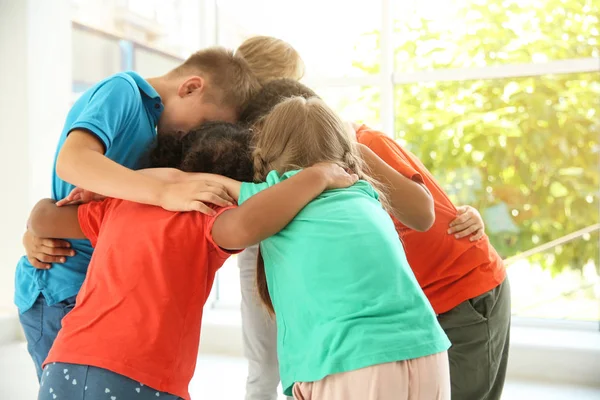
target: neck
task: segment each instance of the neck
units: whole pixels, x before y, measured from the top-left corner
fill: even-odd
[[[173,92],[171,88],[173,86],[173,82],[169,80],[166,76],[161,76],[159,77],[149,78],[145,80],[157,91],[157,92],[161,98],[162,102],[167,103],[169,94]]]

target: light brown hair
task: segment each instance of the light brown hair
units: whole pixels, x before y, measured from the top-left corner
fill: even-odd
[[[288,79],[276,79],[264,84],[260,91],[253,96],[245,110],[241,114],[239,123],[247,127],[251,127],[258,121],[266,115],[278,104],[285,99],[296,96],[300,96],[305,98],[318,97],[314,91],[296,80]]]
[[[236,54],[241,56],[247,61],[250,68],[256,76],[262,85],[274,79],[286,78],[296,80],[301,79],[304,74],[304,63],[298,52],[288,43],[278,38],[267,36],[254,36],[244,41],[237,50]]]
[[[369,176],[361,157],[355,141],[341,119],[319,98],[292,97],[277,104],[261,122],[261,130],[255,134],[255,147],[253,152],[255,181],[264,181],[270,171],[275,170],[280,174],[293,170],[305,168],[320,162],[336,163],[342,167],[351,170],[364,180],[370,183],[379,192],[381,204],[389,210],[386,197],[382,190],[383,186]],[[260,255],[257,264],[257,287],[260,298],[270,312],[275,313],[268,291],[262,257]]]
[[[168,74],[173,75],[195,74],[204,78],[208,87],[207,94],[213,103],[234,109],[238,117],[248,104],[250,99],[260,88],[260,84],[245,59],[222,47],[212,47],[195,52],[182,64]]]

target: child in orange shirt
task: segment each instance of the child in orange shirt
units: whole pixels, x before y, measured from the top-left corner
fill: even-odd
[[[77,298],[76,306],[63,320],[63,325],[44,365],[38,400],[83,399],[89,400],[120,399],[189,399],[188,385],[194,371],[198,348],[203,306],[210,292],[215,274],[232,252],[223,249],[242,249],[268,237],[282,229],[303,207],[324,190],[350,186],[358,179],[334,165],[324,164],[308,168],[282,184],[257,195],[239,207],[215,208],[216,215],[171,212],[158,207],[111,198],[78,206],[57,207],[52,200],[42,200],[33,210],[30,223],[32,231],[41,237],[88,238],[95,249],[86,279]],[[184,171],[221,173],[238,180],[251,180],[253,171],[249,153],[249,131],[228,123],[209,123],[179,140],[166,141],[174,145],[167,148],[159,146],[153,153],[153,167],[178,165]],[[205,175],[189,175],[176,170],[148,171],[164,181],[200,179]],[[231,179],[215,176],[235,198],[239,195],[240,183]],[[184,158],[179,163],[176,158],[179,154]]]

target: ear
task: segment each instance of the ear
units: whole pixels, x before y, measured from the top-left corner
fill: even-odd
[[[196,92],[202,92],[203,88],[204,88],[205,82],[203,78],[199,76],[193,76],[188,78],[180,85],[178,89],[178,93],[179,97],[185,97],[190,95]]]

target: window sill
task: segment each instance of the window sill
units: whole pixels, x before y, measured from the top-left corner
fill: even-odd
[[[509,379],[600,387],[600,378],[597,373],[600,369],[600,334],[597,323],[550,321],[541,321],[514,317],[511,329],[510,360],[507,374]],[[214,308],[205,311],[202,329],[201,352],[207,354],[220,354],[238,357],[243,357],[241,322],[239,310]]]
[[[511,330],[510,357],[508,379],[528,381],[550,382],[558,384],[567,384],[600,387],[600,334],[596,323],[587,323],[552,321],[542,321],[514,318]],[[203,321],[200,352],[204,354],[216,354],[237,357],[243,357],[241,322],[239,310],[214,308],[205,310]],[[0,315],[0,344],[23,340],[16,313]]]

